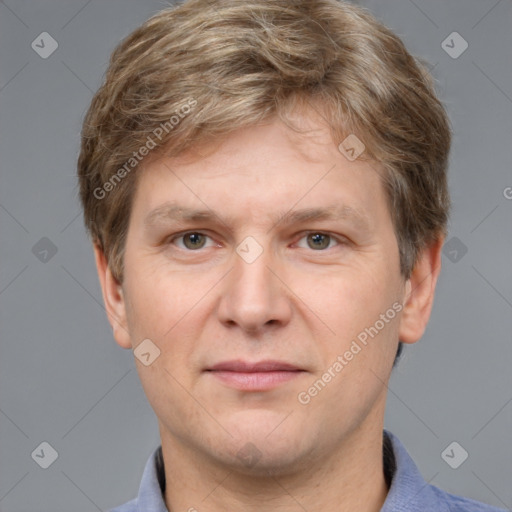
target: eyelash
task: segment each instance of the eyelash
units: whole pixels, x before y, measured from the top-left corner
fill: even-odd
[[[310,251],[317,252],[324,252],[328,249],[339,246],[349,244],[346,240],[341,239],[336,236],[331,234],[327,232],[319,231],[307,231],[299,240],[306,238],[310,235],[317,234],[327,236],[331,238],[330,242],[335,241],[336,245],[332,247],[328,247],[324,249],[320,249],[316,251],[312,249]],[[188,231],[177,235],[170,239],[169,242],[171,244],[177,240],[182,239],[186,236],[192,234],[196,234],[201,235],[208,238],[208,239],[213,240],[210,236],[200,231]],[[208,248],[206,247],[202,247],[198,249],[189,249],[185,247],[179,247],[179,249],[189,252],[198,252],[202,249]]]

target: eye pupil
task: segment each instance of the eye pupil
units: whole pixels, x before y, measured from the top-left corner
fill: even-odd
[[[184,245],[189,249],[197,249],[203,247],[205,243],[205,236],[199,233],[190,233],[186,235],[183,237]]]
[[[319,233],[309,234],[307,239],[309,247],[313,249],[323,249],[329,246],[330,241],[330,237],[331,236]]]

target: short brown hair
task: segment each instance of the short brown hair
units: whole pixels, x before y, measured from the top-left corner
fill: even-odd
[[[415,263],[419,251],[445,233],[449,207],[446,172],[451,135],[446,114],[434,91],[431,78],[425,67],[409,54],[400,39],[363,9],[342,1],[330,0],[189,0],[178,6],[164,10],[152,17],[120,43],[112,54],[104,82],[95,95],[83,123],[81,151],[78,162],[80,193],[86,228],[92,239],[104,251],[112,273],[120,283],[123,278],[123,255],[137,173],[130,170],[140,167],[141,155],[148,155],[144,163],[162,153],[175,156],[201,142],[225,135],[238,128],[254,125],[277,115],[284,119],[286,111],[300,103],[314,104],[330,128],[334,140],[338,145],[348,134],[355,134],[365,145],[364,157],[376,162],[381,170],[399,247],[401,272],[407,279]]]

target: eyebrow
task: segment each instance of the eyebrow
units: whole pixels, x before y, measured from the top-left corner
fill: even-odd
[[[278,214],[274,221],[272,228],[278,224],[289,225],[303,223],[309,221],[336,220],[348,220],[353,222],[359,229],[369,229],[371,223],[367,215],[360,211],[352,207],[344,205],[315,208],[307,208],[299,210],[292,210]],[[210,209],[197,209],[185,207],[172,202],[167,202],[148,213],[144,220],[144,225],[148,227],[161,222],[175,221],[186,222],[209,222],[217,220],[226,225],[230,223],[230,218],[223,218]]]

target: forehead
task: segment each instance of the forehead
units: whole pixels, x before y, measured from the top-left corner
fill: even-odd
[[[178,157],[163,157],[142,168],[134,203],[136,214],[146,226],[170,218],[204,221],[221,209],[228,217],[236,212],[248,216],[256,212],[260,214],[272,212],[269,217],[273,222],[285,220],[304,220],[316,218],[351,218],[361,226],[369,224],[373,208],[384,198],[379,166],[362,158],[351,161],[339,150],[326,126],[311,118],[301,119],[302,133],[294,131],[276,118],[262,125],[248,127],[232,133],[213,143],[194,147]]]

